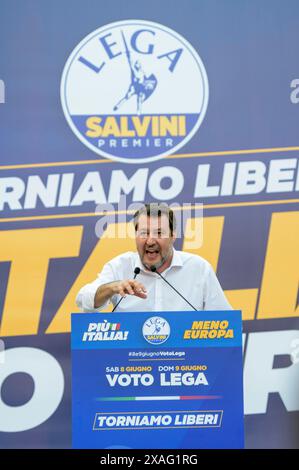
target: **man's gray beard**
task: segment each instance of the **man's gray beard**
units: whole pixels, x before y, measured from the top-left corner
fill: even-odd
[[[143,262],[143,260],[142,259],[142,263],[145,267],[147,269],[150,271],[151,271],[151,267],[155,266],[156,270],[158,270],[165,262],[170,254],[169,252],[169,254],[165,256],[162,258],[161,258],[160,262],[149,265]]]

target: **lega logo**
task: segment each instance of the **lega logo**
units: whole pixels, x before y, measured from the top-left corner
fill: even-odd
[[[170,325],[165,318],[156,316],[157,317],[152,317],[146,320],[143,326],[142,332],[144,337],[146,341],[152,344],[156,344],[156,345],[164,343],[169,338],[170,334]]]
[[[204,65],[194,48],[178,33],[160,24],[138,20],[129,20],[110,24],[96,30],[81,41],[72,52],[64,67],[61,83],[61,98],[63,110],[68,123],[75,134],[89,149],[106,158],[129,163],[141,163],[153,161],[175,152],[186,144],[198,130],[205,116],[208,100],[208,82]]]

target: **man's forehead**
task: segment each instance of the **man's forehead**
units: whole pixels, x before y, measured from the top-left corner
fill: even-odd
[[[169,227],[169,222],[168,218],[164,213],[160,216],[148,216],[144,214],[141,214],[138,220],[138,225],[139,229],[142,225],[142,227]]]

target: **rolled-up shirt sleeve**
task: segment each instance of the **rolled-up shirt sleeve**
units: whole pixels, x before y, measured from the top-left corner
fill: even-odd
[[[81,288],[77,295],[76,299],[76,303],[79,308],[84,312],[90,312],[99,311],[104,309],[110,304],[110,299],[104,303],[104,304],[97,308],[94,306],[95,295],[97,291],[100,286],[111,282],[116,281],[116,279],[111,265],[108,262],[103,268],[103,269],[96,279],[92,282],[87,284]]]

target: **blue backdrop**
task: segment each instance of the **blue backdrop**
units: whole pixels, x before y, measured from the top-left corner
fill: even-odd
[[[71,446],[70,343],[70,311],[76,311],[75,296],[80,287],[94,278],[106,261],[120,252],[135,248],[132,241],[111,239],[105,230],[100,237],[94,232],[100,216],[95,214],[96,204],[109,204],[114,217],[123,214],[118,205],[121,195],[126,195],[127,204],[153,200],[174,203],[204,204],[203,246],[194,248],[186,246],[186,239],[178,238],[176,246],[202,255],[211,262],[233,307],[243,311],[244,350],[245,442],[248,448],[299,447],[299,400],[298,241],[299,237],[298,116],[299,109],[298,28],[299,5],[297,1],[259,0],[114,1],[2,0],[0,4],[0,224],[0,333],[5,352],[0,352],[0,448],[67,448]],[[156,157],[151,161],[119,161],[120,148],[127,159],[134,156],[131,136],[132,124],[145,154]],[[81,135],[71,127],[64,98],[72,115],[85,116]],[[134,66],[139,59],[142,71],[131,73],[121,30]],[[114,106],[131,88],[133,95],[115,111]],[[85,144],[88,130],[93,133],[94,149]],[[97,139],[104,139],[110,150],[110,160]],[[142,134],[147,118],[151,126],[148,135]],[[187,121],[191,115],[196,116],[197,127]],[[178,134],[183,146],[174,148]],[[60,88],[66,90],[65,98],[61,97]],[[116,126],[124,116],[122,129]],[[138,111],[137,97],[143,102]]]

